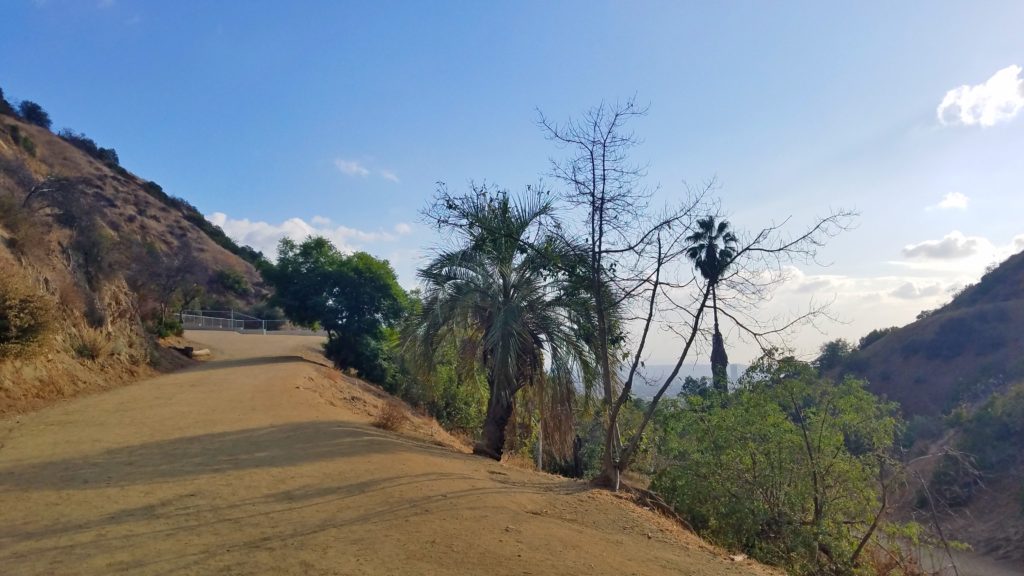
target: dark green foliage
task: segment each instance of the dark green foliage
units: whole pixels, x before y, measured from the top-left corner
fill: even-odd
[[[113,148],[107,148],[99,147],[93,140],[82,133],[77,133],[69,129],[64,129],[58,134],[61,138],[78,148],[107,166],[114,167],[120,167],[119,158],[116,152]]]
[[[393,377],[395,369],[388,343],[395,338],[387,331],[401,319],[405,311],[406,295],[401,288],[389,263],[362,252],[344,256],[324,237],[311,237],[299,244],[289,239],[280,241],[277,265],[265,265],[262,272],[275,289],[274,304],[281,307],[290,319],[299,325],[323,328],[330,337],[325,347],[326,354],[340,367],[357,369],[364,378],[383,384]]]
[[[864,389],[863,382],[849,378],[836,383],[819,378],[811,366],[790,360],[760,362],[743,378],[740,389],[732,393],[687,397],[685,404],[665,404],[657,425],[665,439],[658,441],[658,452],[671,463],[655,476],[652,486],[703,534],[726,547],[743,549],[761,561],[783,566],[790,574],[847,574],[853,571],[855,548],[879,508],[879,468],[891,450],[898,427],[894,405],[881,402]]]
[[[20,117],[25,121],[48,130],[51,128],[52,122],[47,112],[38,104],[32,101],[24,100],[19,104],[18,111]]]
[[[895,326],[887,328],[871,330],[868,334],[860,338],[858,345],[858,350],[863,350],[875,342],[892,333],[898,330],[898,327]]]
[[[148,327],[151,333],[161,338],[165,338],[173,336],[182,336],[184,332],[183,326],[179,319],[175,317],[167,317],[165,318],[158,318],[148,325]]]
[[[1010,388],[1004,393],[992,395],[986,403],[967,419],[963,426],[963,433],[959,443],[960,449],[974,456],[981,471],[992,471],[1006,468],[1015,463],[1021,456],[1021,446],[1024,446],[1024,383]]]
[[[981,487],[984,476],[1004,473],[1024,462],[1024,453],[1020,450],[1024,443],[1024,384],[1018,384],[1001,393],[995,393],[981,406],[971,414],[966,408],[955,409],[947,420],[949,426],[960,426],[960,435],[956,443],[958,453],[945,456],[934,472],[930,482],[931,491],[938,500],[950,506],[961,506],[969,503],[977,489]]]
[[[918,441],[928,441],[939,437],[945,430],[945,426],[942,418],[933,416],[914,415],[905,426],[901,438],[901,444],[904,449],[909,449]]]
[[[31,156],[35,157],[37,149],[34,142],[30,139],[28,135],[23,133],[18,125],[12,124],[7,126],[8,132],[13,142],[24,150]]]
[[[2,88],[0,88],[0,114],[11,116],[16,116],[17,113],[9,101],[7,101],[4,95]]]
[[[822,374],[828,373],[842,366],[855,348],[845,339],[837,339],[826,343],[821,346],[818,357],[811,364]]]
[[[243,297],[248,295],[253,291],[246,277],[241,272],[231,269],[223,269],[216,272],[213,277],[214,284],[221,289],[230,294]]]

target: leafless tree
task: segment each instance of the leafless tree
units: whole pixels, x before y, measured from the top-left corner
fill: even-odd
[[[712,197],[717,186],[714,180],[697,189],[687,189],[684,202],[656,213],[651,208],[652,193],[642,185],[646,169],[631,162],[628,154],[640,142],[628,129],[628,122],[648,112],[630,99],[624,103],[602,104],[560,125],[541,115],[540,124],[551,141],[568,150],[567,158],[552,161],[551,175],[563,184],[562,194],[570,216],[563,219],[559,233],[586,253],[584,274],[597,311],[596,339],[606,424],[602,480],[617,490],[621,473],[628,467],[660,400],[676,379],[682,366],[708,334],[702,319],[710,307],[765,350],[778,344],[778,337],[794,327],[822,317],[826,307],[812,305],[805,313],[789,318],[761,318],[755,309],[785,280],[785,265],[797,260],[812,260],[826,240],[848,226],[853,213],[845,211],[832,212],[795,236],[786,235],[785,222],[770,225],[746,236],[738,232],[738,242],[712,283],[685,264],[688,241],[699,217],[721,217]],[[631,399],[634,382],[642,377],[646,351],[654,328],[663,327],[679,339],[679,350],[672,371],[662,380],[637,429],[623,438],[617,424],[624,405]],[[633,326],[640,336],[631,339],[626,330]],[[714,307],[709,304],[713,287],[718,295]]]

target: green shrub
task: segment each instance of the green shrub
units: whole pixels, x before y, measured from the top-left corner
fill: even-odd
[[[183,326],[178,318],[170,318],[158,319],[150,325],[150,332],[161,338],[165,338],[173,336],[182,336],[184,332]]]
[[[37,149],[35,144],[27,134],[22,133],[19,126],[12,124],[8,125],[8,132],[13,142],[22,148],[25,152],[34,157],[36,155]]]
[[[930,417],[919,415],[915,415],[904,427],[901,439],[901,444],[904,448],[909,449],[918,441],[927,441],[938,437],[945,429],[942,417]]]
[[[0,276],[0,359],[29,355],[41,349],[54,332],[57,316],[55,305],[49,297],[33,285],[25,275],[15,270],[6,270]]]
[[[238,296],[247,296],[252,290],[247,279],[241,272],[231,269],[222,269],[215,274],[213,280],[216,286],[231,294]]]
[[[898,427],[894,405],[880,401],[865,390],[862,382],[849,378],[837,383],[819,378],[811,366],[785,360],[765,378],[747,382],[736,392],[716,397],[689,396],[683,404],[658,417],[666,439],[659,441],[659,456],[672,463],[656,473],[651,486],[702,534],[727,548],[742,549],[760,561],[782,566],[791,574],[851,574],[854,568],[853,552],[863,534],[860,527],[868,525],[878,510],[879,462],[888,456]],[[829,550],[830,559],[823,558],[820,550]]]
[[[32,101],[24,100],[19,104],[18,111],[19,115],[24,121],[49,130],[52,124],[49,114],[38,104]]]

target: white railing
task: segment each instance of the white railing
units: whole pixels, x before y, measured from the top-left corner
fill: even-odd
[[[283,332],[309,334],[323,334],[319,332],[291,326],[288,320],[263,319],[232,310],[181,310],[178,315],[185,329],[202,330],[221,330],[251,333]]]

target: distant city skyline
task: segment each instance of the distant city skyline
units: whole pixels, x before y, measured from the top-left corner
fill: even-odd
[[[741,233],[790,218],[794,230],[834,208],[858,210],[856,227],[833,240],[820,253],[820,263],[791,266],[786,284],[758,312],[766,316],[791,314],[815,302],[832,302],[833,320],[802,330],[789,341],[806,358],[823,342],[840,336],[854,341],[872,329],[911,322],[919,312],[947,302],[952,291],[978,279],[986,267],[1024,248],[1024,39],[1024,4],[1016,1],[903,3],[716,3],[608,2],[438,3],[270,2],[224,3],[123,0],[11,0],[0,20],[0,84],[9,100],[36,100],[52,115],[55,131],[69,127],[117,150],[124,167],[192,203],[236,240],[272,255],[279,238],[322,234],[344,250],[364,250],[392,261],[404,287],[416,286],[415,270],[439,239],[418,217],[440,181],[456,192],[483,180],[516,191],[546,179],[550,158],[563,154],[537,128],[538,111],[563,120],[602,102],[634,97],[651,108],[632,128],[643,141],[633,160],[649,168],[646,182],[658,203],[677,201],[689,184],[717,179],[724,213]],[[749,363],[758,350],[726,327],[730,360]],[[660,336],[652,342],[650,362],[672,362],[675,345]]]

